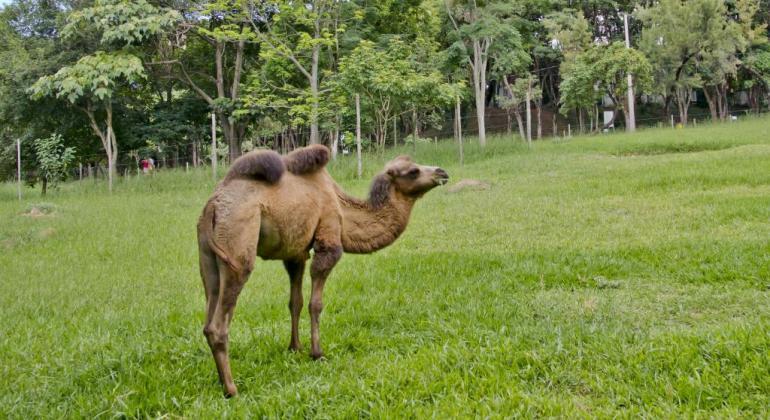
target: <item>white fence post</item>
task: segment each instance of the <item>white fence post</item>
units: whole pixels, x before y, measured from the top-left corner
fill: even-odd
[[[21,187],[21,156],[20,139],[17,139],[17,181],[18,198],[20,202],[22,198]]]

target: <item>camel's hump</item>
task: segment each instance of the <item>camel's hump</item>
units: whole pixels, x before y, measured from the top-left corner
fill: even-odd
[[[225,178],[225,181],[235,178],[241,177],[264,181],[270,184],[275,184],[282,176],[285,171],[285,167],[281,157],[278,153],[270,150],[256,150],[243,155],[235,160],[229,169]]]
[[[298,175],[306,174],[315,172],[323,168],[328,162],[330,158],[330,151],[326,146],[317,144],[297,149],[283,157],[283,161],[287,170]]]

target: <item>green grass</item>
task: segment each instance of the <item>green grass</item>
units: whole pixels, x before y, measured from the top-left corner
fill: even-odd
[[[491,182],[491,190],[448,193],[446,188],[434,190],[418,204],[405,235],[391,247],[370,256],[345,255],[327,283],[321,330],[327,361],[313,362],[307,354],[289,354],[288,280],[279,262],[259,262],[241,298],[231,330],[231,359],[240,396],[225,401],[202,330],[204,299],[198,273],[194,223],[213,185],[207,170],[122,179],[111,196],[101,182],[70,183],[43,199],[29,189],[18,203],[14,185],[0,186],[0,417],[243,417],[462,417],[543,416],[768,417],[770,408],[770,118],[682,130],[663,130],[538,143],[530,150],[508,138],[495,138],[485,150],[467,144],[465,167],[459,167],[452,143],[420,144],[415,156],[424,163],[444,165],[455,181],[468,177]],[[332,174],[351,192],[363,196],[369,182],[353,180],[354,162],[345,157],[331,166]],[[367,177],[397,152],[367,157]],[[309,343],[309,320],[304,310],[301,333],[306,349]],[[48,214],[31,216],[24,213],[41,201]]]

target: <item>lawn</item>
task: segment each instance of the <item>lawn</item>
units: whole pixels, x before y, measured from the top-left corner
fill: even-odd
[[[434,190],[418,203],[407,231],[394,245],[370,256],[344,256],[327,283],[320,329],[327,360],[318,362],[286,350],[289,341],[288,280],[280,263],[259,261],[240,299],[231,331],[231,361],[240,396],[225,400],[202,332],[204,297],[197,266],[195,221],[214,184],[208,171],[169,172],[120,180],[111,196],[102,182],[69,183],[47,197],[26,189],[23,203],[15,200],[15,185],[0,186],[0,417],[281,417],[352,418],[552,416],[770,417],[770,118],[728,124],[537,142],[531,149],[509,138],[494,138],[485,150],[467,144],[465,166],[459,166],[452,142],[418,145],[416,156],[421,163],[444,166],[455,181],[468,177],[492,183],[490,190],[450,193],[446,187]],[[354,180],[354,162],[348,156],[331,165],[330,171],[349,192],[364,196],[369,181]],[[365,161],[368,178],[397,152],[390,149]],[[309,314],[303,310],[301,331],[304,346],[309,347]],[[48,214],[28,215],[28,209],[41,203]]]

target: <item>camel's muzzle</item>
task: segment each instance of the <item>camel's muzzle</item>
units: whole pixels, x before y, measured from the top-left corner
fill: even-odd
[[[441,168],[437,168],[434,172],[434,179],[438,186],[439,185],[444,185],[448,182],[449,178],[448,174],[445,170]]]

